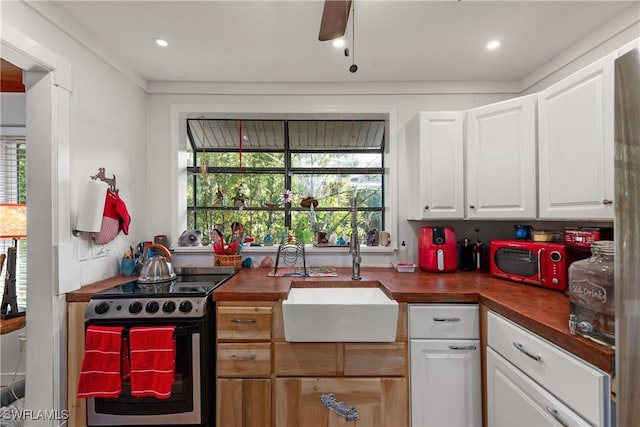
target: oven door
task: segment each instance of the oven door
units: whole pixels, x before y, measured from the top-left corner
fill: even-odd
[[[100,426],[148,425],[161,426],[201,426],[207,424],[201,405],[201,381],[206,381],[207,376],[200,372],[201,362],[201,338],[202,328],[199,323],[187,325],[183,324],[176,327],[175,335],[176,343],[176,356],[175,377],[171,397],[164,399],[158,399],[154,397],[146,397],[140,398],[131,396],[131,386],[128,378],[122,378],[122,394],[117,398],[93,398],[87,399],[87,423],[89,427]],[[127,326],[147,326],[130,324]]]
[[[510,246],[502,246],[495,248],[492,247],[491,262],[491,273],[496,276],[506,278],[515,281],[537,284],[541,284],[541,260],[538,254],[532,250],[525,248],[518,248]]]

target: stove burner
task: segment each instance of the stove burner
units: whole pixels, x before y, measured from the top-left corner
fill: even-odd
[[[178,274],[175,280],[153,284],[131,281],[97,293],[91,298],[85,314],[85,319],[147,319],[186,318],[201,317],[205,316],[207,308],[207,301],[214,289],[222,284],[235,274],[235,269],[217,268],[190,269],[177,270]]]

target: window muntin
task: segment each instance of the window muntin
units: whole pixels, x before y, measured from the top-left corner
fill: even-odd
[[[314,214],[319,223],[326,226],[326,231],[348,239],[351,231],[350,202],[355,190],[359,212],[358,216],[361,238],[365,240],[367,231],[372,228],[384,229],[384,131],[374,143],[366,128],[384,129],[384,121],[375,121],[374,125],[354,127],[349,120],[340,127],[349,134],[336,140],[359,140],[360,147],[342,147],[333,142],[325,148],[326,139],[317,139],[313,148],[309,139],[291,150],[288,143],[292,136],[292,121],[268,121],[267,126],[256,120],[189,119],[187,128],[191,148],[187,178],[187,192],[188,228],[198,228],[209,232],[215,225],[227,231],[233,221],[243,222],[247,234],[259,239],[270,233],[277,240],[285,237],[288,229],[293,229],[294,235],[307,243],[314,241],[310,219]],[[307,196],[315,197],[319,204],[313,213],[300,205],[300,200]],[[252,129],[276,129],[269,134],[247,136],[243,133],[248,127],[249,122]],[[293,204],[283,204],[279,196],[286,187],[294,194]],[[238,132],[233,138],[233,131],[227,133],[224,141],[215,142],[214,134],[221,136],[228,127]],[[274,150],[279,144],[272,135],[280,135],[279,129],[283,129],[282,151]],[[239,210],[234,197],[239,192],[245,196],[243,208]],[[223,194],[222,203],[218,197],[219,191]],[[327,122],[322,120],[323,127],[327,130]],[[264,141],[271,141],[268,147]]]

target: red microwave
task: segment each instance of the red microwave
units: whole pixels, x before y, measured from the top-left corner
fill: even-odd
[[[568,261],[565,245],[556,243],[539,242],[516,240],[493,240],[490,244],[490,273],[495,276],[518,282],[521,282],[555,290],[566,291],[568,286]]]

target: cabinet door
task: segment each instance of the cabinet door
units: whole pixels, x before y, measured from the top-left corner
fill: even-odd
[[[285,379],[277,378],[275,388],[275,426],[280,427],[323,427],[334,426],[401,427],[408,427],[409,423],[406,379],[402,378],[289,378]],[[332,394],[337,403],[343,403],[346,408],[355,407],[359,416],[358,422],[349,421],[324,406],[320,396]]]
[[[495,352],[491,348],[487,348],[487,411],[488,425],[495,427],[507,427],[582,426],[586,426],[590,424],[524,374]]]
[[[522,97],[473,109],[467,112],[466,159],[466,180],[467,218],[505,218],[532,219],[536,217],[536,102],[535,95]]]
[[[614,213],[613,201],[614,191],[614,56],[610,55],[539,93],[539,217],[543,219],[566,218],[602,219],[613,219]]]
[[[463,112],[421,112],[406,125],[407,157],[407,165],[409,201],[408,218],[417,220],[437,218],[460,219],[464,218],[464,182],[463,159]]]
[[[416,340],[412,339],[410,343],[411,349],[411,427],[470,426],[482,426],[480,349],[479,340]]]
[[[271,427],[271,380],[267,379],[221,379],[217,381],[216,400],[216,426],[221,427]]]

